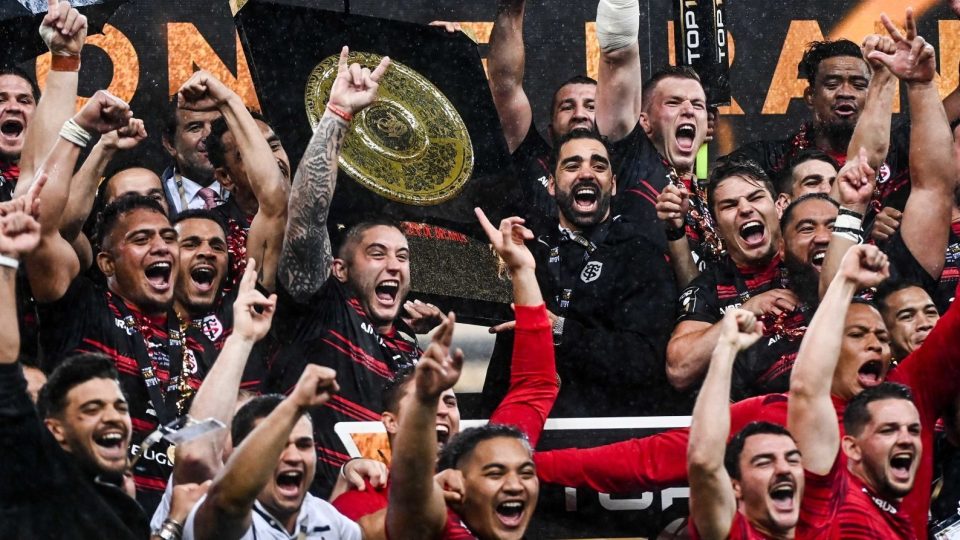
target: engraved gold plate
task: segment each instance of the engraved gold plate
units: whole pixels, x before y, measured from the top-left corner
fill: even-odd
[[[349,176],[371,191],[390,200],[410,205],[429,206],[445,202],[458,194],[470,177],[474,167],[474,151],[466,125],[452,104],[440,90],[419,73],[404,64],[393,61],[379,85],[378,100],[355,116],[342,148],[338,164]],[[336,77],[339,55],[331,55],[317,65],[308,78],[305,93],[306,113],[314,130],[324,112],[332,85]],[[365,52],[350,52],[349,62],[372,69],[378,65],[383,56]]]

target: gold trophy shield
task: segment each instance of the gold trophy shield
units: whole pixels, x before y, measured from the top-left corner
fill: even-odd
[[[380,83],[378,100],[355,116],[343,145],[338,164],[349,176],[369,190],[392,201],[417,206],[430,206],[444,202],[456,196],[470,178],[474,165],[474,151],[467,127],[453,105],[437,87],[413,69],[394,60]],[[331,87],[336,77],[339,55],[331,55],[320,62],[309,75],[305,91],[305,107],[311,126],[315,129],[325,109]],[[351,51],[348,61],[372,69],[379,64],[382,56],[374,53]]]

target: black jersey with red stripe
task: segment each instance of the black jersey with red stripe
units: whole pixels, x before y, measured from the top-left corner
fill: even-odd
[[[386,334],[380,334],[346,286],[331,276],[307,304],[298,303],[281,288],[278,292],[279,300],[272,331],[278,345],[268,360],[264,391],[288,393],[295,386],[305,366],[312,363],[336,369],[340,391],[323,406],[311,411],[318,461],[312,492],[325,498],[334,484],[341,465],[350,459],[346,449],[334,431],[337,422],[379,421],[382,408],[381,390],[399,368],[414,364],[421,352],[417,346],[414,335],[405,325],[403,334],[395,328]]]
[[[767,265],[750,268],[739,268],[726,256],[718,261],[708,263],[705,269],[681,294],[679,301],[679,322],[696,321],[713,324],[719,321],[728,309],[738,308],[749,299],[772,289],[789,288],[787,276],[780,258],[775,256]],[[752,346],[740,354],[734,368],[731,397],[735,401],[762,394],[785,392],[789,387],[789,377],[803,334],[813,310],[804,305],[780,320],[765,320],[765,336]]]
[[[135,340],[145,341],[151,365],[166,398],[175,403],[178,394],[176,389],[179,377],[170,377],[171,367],[177,362],[177,370],[185,358],[171,358],[167,316],[153,317],[142,314],[117,296],[99,288],[85,277],[77,277],[63,296],[55,302],[39,305],[40,335],[45,370],[49,372],[65,358],[76,353],[100,353],[112,358],[118,371],[121,388],[128,402],[133,430],[131,455],[136,451],[141,441],[158,427],[158,418],[136,357],[139,347]],[[172,470],[172,460],[168,459],[165,443],[159,443],[149,449],[135,466],[134,473],[138,499],[148,512],[152,512],[159,502]],[[187,328],[186,344],[188,384],[195,392],[216,356],[214,346],[201,332]],[[132,313],[138,329],[129,329],[124,320],[124,313]],[[184,410],[190,405],[187,400]]]
[[[958,284],[960,284],[960,220],[951,223],[951,231],[948,240],[944,267],[939,280],[936,293],[933,298],[940,312],[944,313],[954,299]]]

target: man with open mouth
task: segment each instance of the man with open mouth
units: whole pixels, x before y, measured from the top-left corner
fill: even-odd
[[[687,454],[690,488],[691,534],[696,539],[734,540],[756,538],[786,539],[794,537],[799,518],[804,485],[800,451],[789,432],[781,426],[767,422],[754,422],[743,428],[727,443],[730,432],[729,402],[732,367],[738,353],[762,337],[762,325],[753,313],[745,310],[731,309],[723,316],[721,336],[713,353],[706,379],[697,399],[692,418]]]
[[[846,345],[844,335],[863,341],[865,348],[859,352],[867,365],[889,356],[888,338],[881,319],[878,324],[875,309],[858,313],[852,309],[851,301],[858,290],[876,286],[889,277],[889,261],[875,246],[857,246],[847,252],[812,321],[792,375],[788,404],[788,426],[803,454],[808,488],[803,502],[804,514],[815,522],[820,536],[917,539],[918,535],[901,505],[902,500],[913,488],[922,454],[921,428],[924,424],[908,387],[881,381],[861,368],[859,377],[864,388],[847,402],[842,414],[843,435],[837,421],[830,374],[846,371],[838,362]],[[846,319],[846,325],[835,324],[839,319]],[[868,359],[872,353],[878,360]]]
[[[0,492],[4,518],[0,521],[0,538],[51,538],[63,536],[68,523],[71,536],[78,538],[145,538],[149,533],[144,514],[135,501],[120,489],[127,464],[127,448],[130,441],[131,421],[113,362],[99,355],[78,355],[65,362],[51,374],[40,394],[39,413],[29,395],[27,382],[17,361],[21,339],[17,323],[15,278],[18,262],[36,250],[40,240],[40,227],[36,219],[36,207],[21,200],[0,202],[0,251],[6,260],[0,268],[0,434],[6,442],[0,449],[6,480]]]
[[[102,90],[94,95],[61,133],[42,168],[49,172],[49,180],[43,175],[28,187],[28,196],[37,199],[42,188],[41,246],[25,259],[31,288],[38,305],[41,345],[46,369],[52,369],[68,355],[79,352],[106,354],[116,363],[122,388],[128,400],[133,424],[133,451],[161,423],[168,423],[186,412],[191,397],[214,358],[215,349],[205,336],[182,322],[172,308],[179,261],[177,234],[161,206],[155,200],[134,194],[122,197],[103,210],[97,245],[96,264],[105,277],[104,288],[82,274],[77,253],[61,235],[58,222],[70,192],[70,176],[80,152],[94,132],[107,132],[126,125],[131,115],[127,104]],[[155,446],[135,465],[134,474],[140,502],[150,511],[157,505],[172,467],[161,446]]]
[[[606,142],[595,133],[579,130],[565,135],[555,147],[555,167],[548,186],[557,203],[559,214],[529,245],[536,261],[537,279],[552,320],[557,369],[563,384],[552,414],[559,417],[628,416],[641,411],[647,414],[681,414],[689,410],[690,400],[672,391],[665,383],[663,368],[664,346],[671,327],[672,297],[676,288],[668,264],[640,225],[612,212],[610,203],[617,191]],[[491,412],[507,390],[509,378],[509,355],[493,355],[484,389],[485,404]],[[597,400],[596,396],[620,390],[621,400]],[[499,332],[512,328],[511,322],[490,329]]]

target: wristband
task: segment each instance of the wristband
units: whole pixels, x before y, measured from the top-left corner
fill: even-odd
[[[352,122],[353,115],[337,107],[330,103],[328,103],[325,108],[348,123]]]
[[[183,526],[177,521],[171,518],[167,518],[163,523],[159,531],[157,531],[156,535],[163,540],[180,540],[183,530]]]
[[[72,117],[66,121],[60,131],[59,136],[71,143],[81,148],[86,148],[93,137],[93,135],[78,125]]]
[[[19,260],[15,258],[4,255],[0,255],[0,266],[7,267],[16,270],[19,268]]]
[[[670,225],[665,225],[665,231],[666,237],[669,242],[677,241],[682,239],[686,237],[685,227],[675,228]]]
[[[80,55],[69,55],[65,56],[53,54],[51,59],[50,70],[52,71],[65,72],[79,72],[81,64],[81,59]]]
[[[863,242],[863,236],[860,229],[842,227],[838,227],[835,225],[831,234],[860,244]]]
[[[834,231],[848,229],[856,231],[860,231],[862,228],[862,215],[846,208],[840,207],[837,218],[834,223]]]
[[[564,328],[565,318],[563,317],[557,317],[557,318],[552,327],[552,333],[554,337],[554,344],[559,345],[561,340]]]
[[[838,215],[844,215],[851,216],[857,219],[862,220],[864,216],[860,213],[846,207],[840,206],[838,210]]]
[[[363,458],[357,457],[353,457],[341,465],[339,473],[340,477],[345,480],[348,480],[345,475],[345,468],[347,464],[355,460],[361,459]]]

